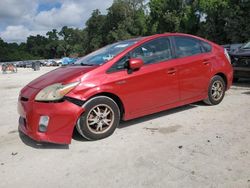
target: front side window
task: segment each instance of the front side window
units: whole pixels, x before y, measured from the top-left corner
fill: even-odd
[[[145,43],[142,45],[138,47],[130,53],[130,57],[133,58],[141,58],[144,62],[144,64],[150,64],[165,61],[171,59],[172,57],[171,47],[170,42],[168,38],[159,38]]]
[[[199,40],[193,39],[189,37],[175,37],[176,51],[177,56],[180,57],[185,57],[194,55],[202,53],[202,48],[201,48]]]
[[[129,57],[130,56],[126,55],[123,57],[114,64],[108,71],[109,72],[114,72],[126,69],[128,65]]]
[[[144,62],[144,64],[148,64],[160,62],[168,60],[172,58],[172,55],[170,42],[168,38],[159,38],[145,43],[130,52],[123,57],[114,64],[108,71],[109,72],[113,72],[121,70],[127,69],[128,65],[128,62],[130,58],[141,58]]]

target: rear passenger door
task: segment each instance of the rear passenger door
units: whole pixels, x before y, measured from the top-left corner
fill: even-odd
[[[201,96],[205,94],[207,90],[210,78],[210,74],[211,64],[212,53],[204,51],[204,47],[202,45],[202,41],[191,37],[183,36],[174,36],[175,46],[175,50],[178,61],[179,84],[180,84],[180,100],[186,100],[194,98]]]

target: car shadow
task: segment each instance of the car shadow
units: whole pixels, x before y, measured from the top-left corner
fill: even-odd
[[[92,142],[84,138],[80,135],[76,129],[75,127],[72,135],[72,139],[77,141],[86,142]]]
[[[26,145],[33,148],[38,149],[69,149],[69,145],[56,144],[50,143],[38,142],[33,140],[21,132],[19,130],[19,136],[22,142]]]
[[[246,91],[248,92],[244,92],[241,94],[250,95],[250,91]]]
[[[120,125],[116,128],[121,129],[131,126],[141,123],[156,119],[161,117],[177,113],[194,108],[201,106],[205,106],[207,105],[202,102],[198,102],[187,105],[186,105],[172,109],[167,110],[149,115],[138,118],[131,120],[125,121],[121,121]],[[22,142],[28,146],[37,149],[69,149],[69,145],[64,145],[49,143],[38,142],[33,140],[21,132],[19,130],[19,136]],[[84,138],[78,133],[76,129],[75,128],[72,135],[72,139],[78,141],[84,142],[88,142],[90,141]]]
[[[199,106],[205,106],[207,105],[202,102],[198,102],[179,107],[172,109],[167,110],[160,112],[145,116],[131,120],[125,121],[121,121],[118,127],[116,128],[121,129],[138,124],[140,123],[149,121],[155,119],[165,116],[169,115],[183,111],[198,107]],[[88,140],[84,138],[78,133],[76,129],[75,128],[72,136],[72,140],[73,139],[77,141],[85,142],[88,141]]]

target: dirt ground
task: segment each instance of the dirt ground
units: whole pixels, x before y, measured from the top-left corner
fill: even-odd
[[[122,123],[112,136],[106,139],[92,142],[86,141],[75,134],[71,145],[39,144],[18,133],[17,128],[18,124],[17,103],[18,94],[21,88],[33,79],[53,68],[42,68],[42,71],[35,72],[30,69],[19,69],[17,74],[0,74],[0,187],[6,188],[11,187],[34,187],[38,188],[51,187],[73,187],[134,188],[150,187],[155,188],[160,187],[164,188],[179,187],[184,188],[226,187],[239,188],[250,187],[250,81],[245,80],[235,85],[227,92],[223,102],[216,106],[207,106],[200,102],[170,110],[134,120]]]

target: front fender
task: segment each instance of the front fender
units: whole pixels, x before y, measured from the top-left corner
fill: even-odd
[[[101,93],[109,93],[113,94],[114,88],[112,86],[108,85],[97,86],[93,85],[87,85],[92,87],[86,87],[79,89],[81,88],[79,88],[73,92],[72,92],[66,95],[69,97],[70,97],[84,101],[86,101],[92,97]],[[115,93],[114,95],[116,95]]]

